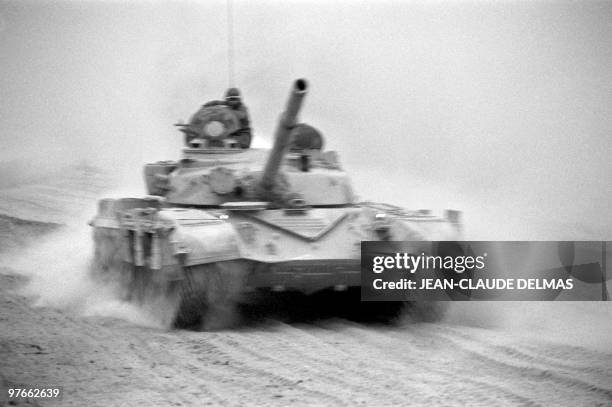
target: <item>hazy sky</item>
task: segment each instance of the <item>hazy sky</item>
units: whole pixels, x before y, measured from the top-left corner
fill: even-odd
[[[258,145],[268,144],[292,79],[305,76],[312,86],[301,118],[324,131],[328,147],[340,151],[343,162],[356,175],[355,182],[361,196],[404,204],[470,207],[474,213],[489,211],[489,218],[508,217],[500,209],[526,219],[548,218],[576,223],[589,230],[609,232],[612,228],[612,1],[497,2],[320,1],[235,1],[233,5],[236,84],[242,89],[251,112]],[[181,136],[171,125],[179,119],[187,119],[203,101],[221,97],[228,85],[226,2],[98,1],[1,1],[0,6],[0,159],[35,157],[46,164],[84,159],[139,174],[144,161],[178,158]]]

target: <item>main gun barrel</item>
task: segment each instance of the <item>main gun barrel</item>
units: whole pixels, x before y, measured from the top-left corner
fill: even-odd
[[[268,191],[272,190],[275,184],[275,180],[281,165],[282,160],[288,149],[291,141],[291,131],[297,123],[297,116],[300,110],[304,97],[307,92],[307,82],[303,79],[299,79],[294,82],[286,107],[279,120],[275,133],[274,144],[267,161],[260,183],[263,190]]]

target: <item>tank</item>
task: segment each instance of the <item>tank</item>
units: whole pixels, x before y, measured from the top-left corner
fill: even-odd
[[[307,80],[299,79],[293,83],[285,108],[278,121],[272,149],[250,148],[250,137],[235,136],[239,118],[225,105],[204,106],[194,114],[188,123],[179,125],[185,136],[185,145],[180,161],[166,161],[147,164],[144,170],[148,196],[140,198],[103,199],[98,204],[98,212],[90,223],[94,230],[96,270],[100,273],[118,272],[127,298],[138,300],[149,296],[166,298],[171,304],[166,307],[175,326],[203,324],[207,321],[222,320],[240,296],[257,290],[294,291],[309,294],[324,290],[341,291],[359,288],[361,242],[381,240],[458,240],[461,233],[460,213],[450,209],[440,216],[434,216],[427,210],[407,210],[390,204],[358,201],[348,175],[343,169],[336,151],[324,151],[324,138],[316,128],[298,121],[298,116],[308,89]]]

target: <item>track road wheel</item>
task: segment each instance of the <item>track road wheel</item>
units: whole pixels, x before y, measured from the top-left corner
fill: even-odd
[[[206,286],[201,276],[197,281],[195,278],[198,274],[194,272],[194,268],[190,267],[185,269],[185,277],[182,281],[177,283],[179,285],[177,289],[179,297],[178,306],[175,319],[173,324],[175,328],[184,329],[199,329],[203,324],[203,320],[207,310],[206,291]]]
[[[232,327],[238,323],[237,305],[244,287],[247,269],[246,263],[239,260],[235,260],[188,267],[185,271],[185,278],[181,283],[179,292],[181,296],[174,324],[175,328],[185,328],[205,330],[218,330]]]

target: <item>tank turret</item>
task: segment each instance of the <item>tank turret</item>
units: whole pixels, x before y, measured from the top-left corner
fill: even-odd
[[[298,117],[308,86],[306,79],[298,79],[293,84],[284,110],[280,116],[276,128],[272,149],[236,148],[227,132],[221,132],[215,138],[209,130],[223,118],[216,109],[223,108],[218,105],[204,105],[192,118],[188,127],[181,129],[185,133],[192,130],[196,133],[183,151],[183,159],[177,162],[160,162],[146,165],[145,172],[149,194],[164,196],[169,203],[194,206],[216,206],[249,202],[266,202],[275,207],[285,207],[331,205],[346,205],[354,202],[354,196],[348,175],[340,168],[336,153],[323,151],[323,137],[314,127],[298,122]]]

